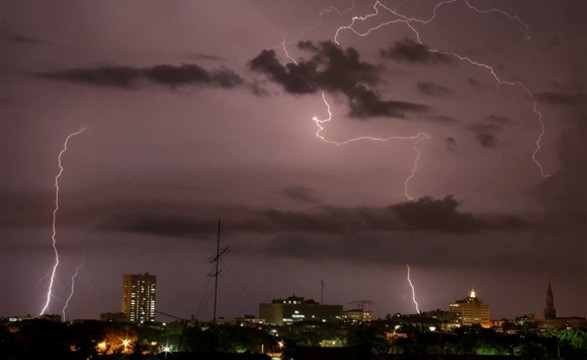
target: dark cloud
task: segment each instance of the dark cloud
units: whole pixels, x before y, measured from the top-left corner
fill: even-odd
[[[482,86],[480,82],[474,78],[473,77],[469,77],[467,81],[468,84],[472,87],[479,90],[482,89]]]
[[[453,58],[448,55],[437,52],[430,49],[426,46],[408,38],[405,38],[401,41],[396,41],[389,49],[381,49],[380,52],[381,57],[394,60],[400,62],[407,62],[411,64],[448,64],[453,63]]]
[[[511,230],[523,222],[504,221],[504,216],[488,218],[461,212],[457,201],[451,196],[438,200],[428,197],[412,202],[401,203],[387,207],[355,207],[315,206],[304,211],[288,211],[272,208],[254,208],[242,206],[215,205],[207,203],[195,204],[185,201],[160,201],[130,200],[123,202],[112,200],[100,205],[88,206],[84,203],[76,207],[74,203],[80,196],[71,194],[60,199],[71,205],[60,212],[60,227],[80,227],[89,231],[93,230],[158,235],[179,238],[196,238],[215,235],[217,219],[225,219],[232,232],[244,234],[285,234],[289,233],[312,234],[346,235],[359,233],[382,232],[424,231],[458,234],[486,230],[490,231]],[[46,227],[50,220],[52,193],[4,196],[0,209],[3,213],[3,225],[10,227]],[[298,199],[312,192],[292,187]],[[309,202],[315,199],[311,197],[303,199]]]
[[[282,193],[289,198],[298,202],[311,204],[315,204],[319,203],[319,199],[314,196],[314,192],[313,190],[303,186],[290,186],[282,190]]]
[[[364,118],[374,116],[382,116],[400,118],[404,118],[406,112],[425,112],[429,110],[428,106],[420,104],[398,101],[387,101],[381,100],[377,93],[363,86],[359,85],[356,88],[352,98],[350,98],[350,109],[349,116],[357,118]]]
[[[459,212],[457,209],[460,204],[452,196],[448,196],[443,199],[434,199],[430,197],[425,197],[415,201],[405,202],[391,206],[391,211],[397,216],[405,229],[410,230],[421,230],[441,232],[474,232],[489,228],[489,225],[486,221],[472,215],[473,214]]]
[[[487,148],[496,148],[498,140],[496,134],[501,132],[504,130],[501,126],[491,123],[477,123],[470,125],[463,127],[470,131],[474,132],[476,140],[480,143],[482,147]]]
[[[475,136],[478,142],[485,148],[496,148],[497,146],[497,139],[495,135],[494,134],[486,133],[476,133]]]
[[[223,218],[230,219],[230,230],[237,233],[269,234],[302,233],[331,234],[335,235],[346,234],[362,231],[394,230],[395,225],[390,217],[389,211],[384,208],[356,208],[320,207],[310,211],[285,211],[274,209],[242,209],[229,208],[217,209]],[[186,238],[202,235],[212,235],[215,230],[210,225],[216,217],[212,213],[205,215],[195,209],[176,211],[170,208],[166,211],[145,211],[144,206],[138,206],[136,210],[119,212],[115,215],[109,215],[97,225],[100,230],[160,235]]]
[[[126,232],[133,233],[160,235],[183,238],[190,237],[196,237],[204,235],[210,235],[214,229],[213,224],[213,219],[199,218],[189,218],[180,216],[152,215],[147,215],[138,217],[128,217],[121,219],[116,228],[121,229]]]
[[[446,148],[451,151],[452,151],[456,150],[457,146],[457,144],[456,140],[452,137],[449,137],[445,139]]]
[[[243,81],[240,76],[231,70],[226,68],[222,68],[212,71],[208,71],[197,65],[193,64],[185,64],[180,66],[164,65],[158,65],[147,69],[143,69],[143,75],[152,82],[166,85],[170,87],[176,87],[188,85],[198,85],[198,84],[228,88],[240,85]]]
[[[93,227],[101,230],[160,235],[174,237],[187,238],[213,234],[216,229],[212,225],[217,218],[229,219],[231,232],[248,234],[286,234],[291,233],[310,234],[345,235],[369,232],[391,232],[420,231],[458,234],[485,231],[515,230],[524,226],[524,222],[514,217],[498,216],[493,218],[477,216],[459,211],[460,204],[451,195],[443,199],[423,198],[413,202],[400,203],[386,208],[356,207],[348,208],[329,206],[319,206],[306,211],[286,211],[272,208],[266,209],[257,209],[242,207],[218,207],[180,203],[176,205],[170,204],[114,204],[108,209],[95,209],[82,217],[93,217]],[[73,218],[77,224],[87,224],[91,221],[83,220],[79,215]]]
[[[260,54],[249,62],[250,69],[263,73],[269,76],[270,80],[283,86],[284,90],[293,94],[302,94],[315,93],[319,87],[315,80],[317,76],[316,71],[317,64],[303,62],[298,65],[289,62],[286,66],[282,65],[277,58],[274,50],[262,50]]]
[[[382,99],[380,94],[374,89],[381,81],[379,67],[360,60],[359,53],[353,48],[344,49],[329,41],[321,42],[316,45],[310,42],[300,42],[297,47],[312,54],[310,60],[301,60],[296,63],[290,62],[283,66],[278,60],[274,50],[264,50],[249,62],[249,69],[264,74],[273,82],[282,86],[285,91],[291,94],[312,94],[322,90],[332,93],[340,93],[346,96],[350,108],[349,115],[355,118],[363,118],[381,116],[403,118],[407,112],[424,112],[429,110],[428,106],[415,103]]]
[[[126,66],[104,66],[96,68],[76,68],[63,71],[39,74],[38,76],[49,79],[69,81],[99,86],[111,86],[132,89],[139,87],[143,81],[175,88],[190,86],[209,86],[229,88],[235,87],[243,83],[242,78],[230,69],[225,68],[209,71],[195,64],[183,64],[178,66],[170,65],[158,65],[147,68],[138,68]]]
[[[445,87],[429,82],[418,82],[417,87],[418,91],[423,94],[425,95],[437,97],[448,95],[452,93],[453,92],[449,89]]]
[[[574,94],[568,94],[553,92],[543,92],[534,95],[537,101],[542,103],[554,105],[564,105],[568,106],[577,104],[584,100],[585,96],[582,96]]]
[[[139,69],[125,66],[105,66],[103,67],[88,69],[76,68],[68,70],[50,73],[37,74],[41,77],[56,80],[62,80],[99,86],[110,86],[128,88],[133,88],[136,84],[137,80],[141,78],[141,72]]]

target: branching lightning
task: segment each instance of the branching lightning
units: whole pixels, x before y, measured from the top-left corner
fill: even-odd
[[[65,302],[65,304],[62,310],[62,320],[65,321],[67,320],[66,313],[66,311],[69,305],[69,303],[72,298],[74,294],[75,288],[75,279],[77,276],[80,270],[83,266],[85,262],[85,258],[84,260],[81,264],[77,266],[74,274],[71,279],[71,284],[70,293],[68,297]]]
[[[59,184],[59,180],[63,173],[64,169],[62,165],[62,156],[67,151],[69,140],[73,137],[82,133],[86,129],[85,127],[80,130],[72,133],[67,136],[63,145],[63,147],[58,156],[58,163],[59,171],[54,180],[55,192],[54,209],[52,215],[52,247],[54,252],[55,260],[51,273],[45,304],[40,313],[40,315],[44,315],[50,304],[52,297],[52,290],[55,279],[56,272],[59,265],[59,253],[57,248],[56,237],[57,234],[56,227],[57,214],[59,209],[59,195],[60,191]]]
[[[418,303],[416,300],[415,289],[412,283],[410,276],[410,267],[407,263],[406,265],[407,269],[407,280],[411,288],[412,292],[412,300],[415,305],[418,314],[421,314]]]
[[[404,183],[404,196],[412,202],[413,197],[409,195],[409,182],[415,175],[418,169],[418,161],[420,157],[420,152],[417,146],[421,140],[427,140],[432,139],[430,135],[421,132],[412,136],[392,136],[383,138],[379,137],[363,136],[353,138],[342,141],[327,140],[321,133],[324,129],[323,124],[332,120],[332,115],[331,108],[325,97],[325,93],[322,91],[322,98],[327,108],[328,118],[324,119],[321,119],[316,116],[312,118],[318,128],[317,132],[315,134],[319,139],[326,143],[338,146],[349,144],[355,142],[364,140],[382,142],[387,142],[391,140],[414,140],[414,148],[416,155],[413,168],[410,175],[406,179]]]
[[[434,6],[432,16],[427,19],[420,19],[408,17],[386,6],[378,0],[373,5],[374,12],[363,16],[355,16],[351,18],[351,24],[339,27],[334,36],[334,42],[340,45],[338,38],[339,33],[344,30],[349,30],[360,37],[364,37],[368,35],[372,32],[388,25],[400,23],[405,24],[414,34],[419,44],[423,45],[420,35],[413,23],[426,25],[433,21],[437,15],[437,10],[442,6],[456,2],[459,0],[445,0],[440,2]],[[507,81],[500,78],[493,67],[484,63],[479,62],[465,56],[450,52],[427,48],[427,50],[433,53],[442,54],[453,57],[461,61],[465,61],[472,65],[486,69],[492,76],[499,85],[519,86],[529,97],[532,103],[532,110],[537,116],[540,130],[535,142],[535,148],[531,156],[532,161],[536,164],[542,177],[548,177],[551,175],[546,173],[543,166],[537,158],[538,153],[541,149],[541,142],[545,132],[545,126],[542,118],[542,114],[537,108],[537,102],[533,94],[526,85],[519,81]],[[468,8],[480,14],[497,13],[517,22],[525,29],[523,39],[528,40],[531,38],[529,34],[529,26],[516,15],[512,15],[502,10],[494,8],[485,10],[482,10],[470,4],[468,0],[463,0]],[[362,32],[357,31],[354,27],[357,21],[362,22],[379,15],[379,7],[398,18],[381,23]]]
[[[418,170],[418,163],[421,153],[418,147],[417,147],[419,142],[424,139],[431,139],[431,137],[425,134],[424,135],[417,138],[415,140],[413,144],[413,148],[416,154],[416,156],[414,160],[414,165],[412,170],[409,176],[405,179],[404,184],[404,195],[411,201],[415,200],[409,195],[409,193],[408,184],[415,175]]]
[[[282,41],[280,45],[286,57],[290,60],[297,65],[297,60],[290,55],[287,49],[287,45],[291,45],[300,39],[302,35],[319,27],[322,23],[322,17],[327,14],[332,12],[336,12],[339,16],[343,16],[347,13],[355,9],[355,5],[354,0],[350,0],[351,6],[343,11],[339,10],[336,6],[332,5],[329,7],[321,11],[318,16],[318,20],[316,24],[301,31],[298,34],[293,40],[286,42],[286,36],[282,33]]]
[[[298,65],[297,60],[290,55],[287,49],[286,40],[286,36],[284,35],[282,35],[282,40],[281,44],[283,51],[288,59],[296,65]]]

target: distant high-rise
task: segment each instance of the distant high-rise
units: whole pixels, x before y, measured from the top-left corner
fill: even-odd
[[[475,290],[471,290],[470,295],[462,300],[456,300],[455,303],[451,303],[449,307],[449,311],[458,321],[460,325],[467,326],[475,324],[479,324],[484,327],[489,327],[490,325],[489,305],[480,300],[476,295]]]
[[[131,274],[123,275],[122,311],[126,316],[128,321],[134,323],[140,323],[155,322],[156,288],[156,276],[146,273],[144,274]]]
[[[546,296],[546,305],[544,311],[544,318],[547,319],[555,319],[556,317],[556,310],[554,306],[554,302],[552,288],[549,280]]]

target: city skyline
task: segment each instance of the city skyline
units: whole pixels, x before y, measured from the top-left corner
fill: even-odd
[[[78,2],[61,0],[44,4],[26,1],[2,2],[1,109],[0,316],[68,313],[66,318],[93,318],[120,308],[120,275],[149,273],[157,275],[157,309],[181,317],[211,318],[211,260],[216,253],[217,223],[221,218],[220,246],[229,248],[220,261],[218,316],[235,317],[256,312],[258,303],[294,295],[343,304],[369,299],[376,318],[391,313],[415,313],[414,296],[423,312],[445,307],[474,288],[491,309],[492,318],[509,318],[527,313],[543,314],[547,284],[551,284],[558,316],[587,316],[586,133],[587,27],[585,2],[473,0],[401,1],[293,1],[245,0],[238,2]]]

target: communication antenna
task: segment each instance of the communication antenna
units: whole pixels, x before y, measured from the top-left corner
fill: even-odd
[[[215,271],[212,275],[215,279],[214,297],[213,318],[213,325],[216,326],[217,310],[218,286],[218,280],[219,276],[222,271],[219,268],[219,263],[221,258],[223,254],[225,254],[229,247],[226,247],[220,250],[220,240],[221,220],[219,219],[218,221],[217,240],[216,256],[209,261],[215,264]]]
[[[213,320],[212,323],[212,350],[215,354],[217,351],[217,346],[218,342],[216,328],[217,309],[218,287],[218,278],[221,272],[219,269],[219,263],[223,254],[225,254],[229,247],[226,247],[220,250],[220,237],[221,221],[219,218],[218,222],[217,239],[216,256],[209,261],[215,265],[215,270],[213,274],[210,275],[215,278],[214,295]]]

